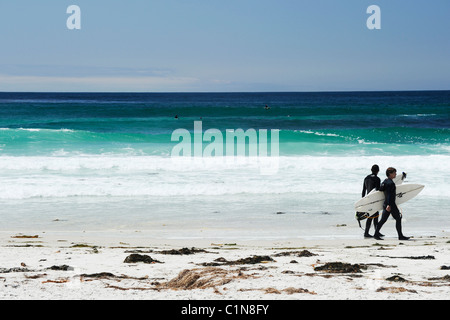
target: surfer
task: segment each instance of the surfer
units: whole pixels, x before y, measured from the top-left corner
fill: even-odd
[[[389,167],[386,171],[386,175],[387,177],[381,185],[379,190],[384,192],[385,196],[385,200],[383,205],[384,211],[383,209],[382,217],[377,226],[374,236],[375,240],[383,240],[381,237],[380,231],[382,227],[391,214],[396,221],[396,228],[398,235],[399,240],[409,240],[411,237],[405,237],[402,232],[402,228],[401,221],[402,217],[400,212],[395,202],[396,196],[396,186],[393,180],[396,178],[396,168]]]
[[[375,164],[372,166],[371,171],[372,173],[365,177],[363,184],[362,197],[364,197],[368,194],[374,189],[378,191],[380,188],[381,179],[377,176],[379,172],[379,166]],[[367,218],[364,236],[366,238],[372,238],[373,236],[369,234],[369,232],[373,219],[374,225],[375,230],[378,224],[379,211],[378,211],[371,216]]]

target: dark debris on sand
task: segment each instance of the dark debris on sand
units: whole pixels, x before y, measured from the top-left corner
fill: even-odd
[[[201,265],[206,266],[211,266],[232,265],[254,264],[255,264],[267,262],[274,262],[275,260],[268,256],[251,256],[253,257],[249,257],[236,260],[233,261],[229,261],[222,257],[215,259],[214,262],[201,264]]]
[[[82,278],[86,278],[94,280],[94,279],[98,280],[103,279],[120,279],[118,280],[125,279],[144,280],[148,280],[148,277],[132,277],[125,275],[116,275],[112,273],[108,272],[99,272],[101,273],[85,274],[81,274],[80,277]]]
[[[184,248],[177,250],[174,249],[170,250],[164,250],[157,252],[157,253],[169,255],[189,255],[197,253],[207,253],[207,251],[202,249],[198,249],[193,247],[191,248]]]
[[[23,272],[34,272],[34,271],[27,268],[21,268],[15,267],[13,268],[0,268],[0,273],[6,273]]]
[[[154,259],[147,255],[135,254],[131,254],[125,258],[124,263],[136,263],[141,262],[149,264],[154,263],[163,263],[159,261]]]
[[[276,257],[287,256],[294,255],[298,257],[306,257],[317,256],[317,254],[311,253],[311,252],[307,250],[304,250],[300,251],[291,251],[281,252],[274,255]]]
[[[407,257],[407,256],[402,257],[388,256],[376,256],[378,257],[382,257],[394,259],[404,259],[421,260],[434,260],[435,258],[434,256],[430,255],[426,256],[411,256]]]
[[[63,265],[57,266],[58,265],[54,265],[52,266],[47,268],[48,270],[59,271],[72,271],[75,269],[72,267],[67,265]]]
[[[437,277],[427,279],[431,281],[437,281],[435,280],[442,281],[450,281],[450,275],[446,275],[442,277]]]
[[[405,292],[418,294],[416,290],[407,289],[402,287],[381,287],[377,289],[376,292],[383,292],[394,293],[394,294],[399,293],[403,293]]]
[[[393,275],[395,276],[392,276],[386,279],[386,281],[397,282],[408,282],[408,280],[407,280],[402,277],[398,275]]]
[[[338,262],[331,262],[314,268],[314,271],[321,271],[331,273],[360,273],[363,271],[360,269],[367,269],[367,266],[358,264],[354,264]]]

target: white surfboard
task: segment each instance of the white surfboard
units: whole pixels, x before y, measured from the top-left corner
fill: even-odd
[[[384,192],[380,191],[375,191],[366,196],[355,203],[355,208],[356,212],[368,212],[369,214],[384,210],[383,209],[383,205],[385,198]],[[415,184],[402,184],[396,186],[396,204],[399,205],[413,198],[419,194],[423,189],[425,185]]]
[[[396,178],[394,179],[393,180],[393,181],[396,185],[397,186],[401,185],[403,183],[406,178],[407,174],[404,172],[401,173],[403,174],[397,174]]]
[[[407,174],[404,171],[402,174],[398,174],[394,180],[393,178],[393,181],[396,185],[397,186],[401,185],[406,179]],[[372,189],[372,191],[365,196],[374,193],[378,191],[376,189]]]

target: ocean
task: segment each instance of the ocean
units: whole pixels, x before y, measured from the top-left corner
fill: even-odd
[[[422,183],[426,187],[416,198],[402,205],[405,235],[422,236],[439,235],[450,230],[449,216],[450,197],[450,91],[409,91],[402,92],[238,93],[0,93],[0,230],[20,232],[40,231],[118,233],[165,239],[212,238],[235,239],[336,238],[344,237],[363,238],[355,218],[354,204],[361,196],[363,180],[374,163],[380,166],[380,178],[384,180],[386,168],[390,166],[408,174],[406,183]],[[253,156],[249,151],[255,143],[249,138],[244,141],[244,154],[225,155],[226,131],[239,129],[248,132],[253,129],[257,134],[267,130],[267,156]],[[177,129],[190,134],[192,141],[201,141],[200,153],[175,157],[172,150],[182,141],[172,138]],[[225,137],[223,141],[204,139],[204,133],[211,129]],[[391,219],[383,228],[383,233],[393,237],[397,234]],[[224,157],[217,151],[209,153],[213,141],[224,146]],[[195,140],[195,123],[201,124],[200,140]],[[263,150],[260,143],[255,150]]]

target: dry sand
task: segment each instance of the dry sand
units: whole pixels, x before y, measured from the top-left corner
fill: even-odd
[[[236,241],[208,239],[178,240],[153,239],[144,234],[100,233],[34,233],[0,232],[0,299],[75,299],[216,300],[229,300],[350,299],[355,300],[378,299],[413,299],[446,300],[450,298],[450,236],[445,234],[440,237],[420,237],[407,242],[388,237],[385,241],[337,239],[329,240]]]

